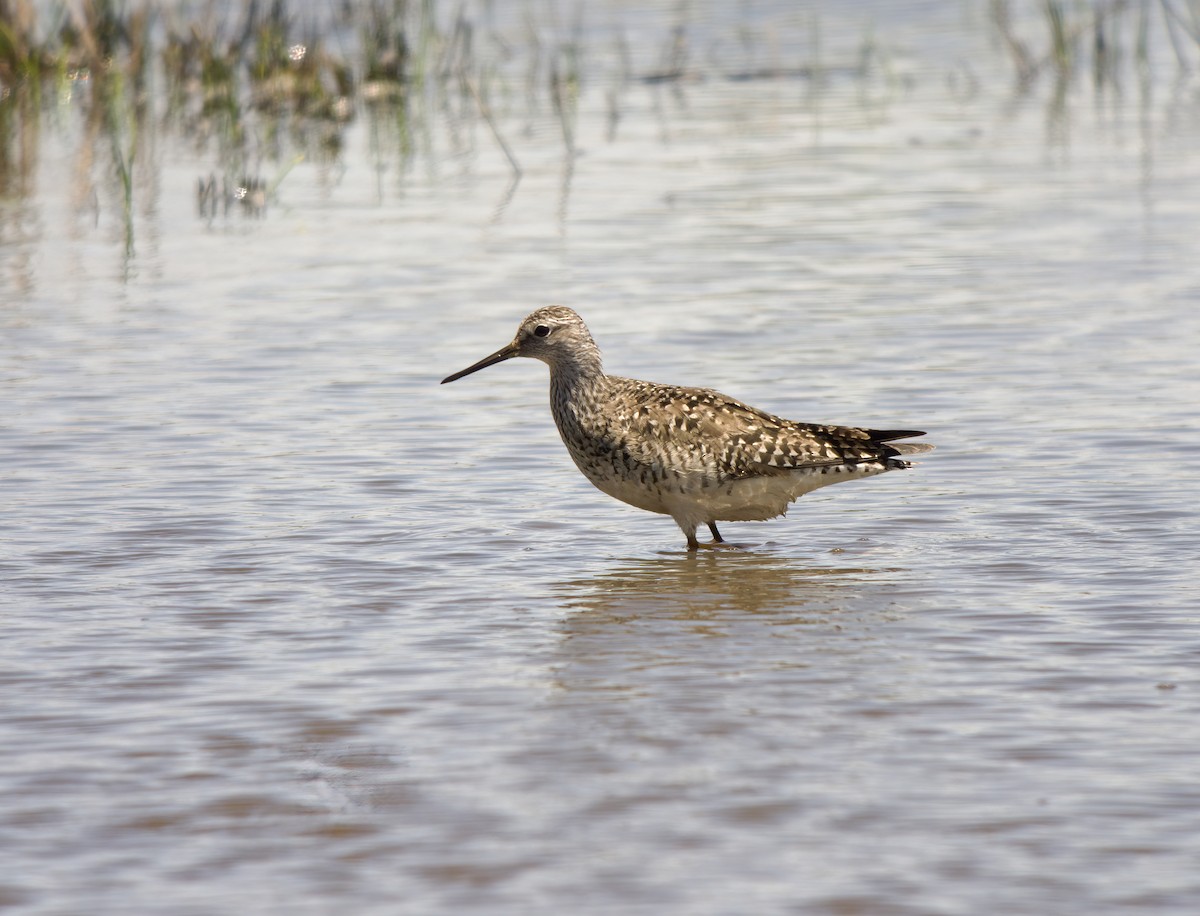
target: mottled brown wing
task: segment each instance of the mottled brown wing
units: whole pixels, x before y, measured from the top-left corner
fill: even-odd
[[[663,463],[663,456],[670,452],[677,466],[682,453],[687,453],[687,463],[699,470],[716,470],[723,477],[735,478],[884,459],[899,453],[868,430],[837,426],[797,423],[772,415],[709,389],[664,386],[622,379],[624,408],[615,418],[625,447],[636,460],[653,465]]]

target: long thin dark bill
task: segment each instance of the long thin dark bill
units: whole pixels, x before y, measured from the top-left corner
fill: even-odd
[[[510,344],[465,369],[451,375],[443,379],[441,384],[452,382],[487,367],[514,357],[517,353],[516,347]]]

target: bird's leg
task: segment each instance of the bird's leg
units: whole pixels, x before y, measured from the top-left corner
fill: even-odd
[[[713,522],[709,522],[708,526],[713,538],[713,543],[724,543],[724,539]]]
[[[689,552],[698,550],[701,545],[696,537],[696,524],[690,524],[686,521],[676,518],[675,520],[687,539],[687,548]]]

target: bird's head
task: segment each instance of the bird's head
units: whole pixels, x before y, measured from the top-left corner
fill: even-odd
[[[600,359],[599,352],[584,322],[576,312],[564,306],[549,306],[535,310],[522,321],[512,342],[499,350],[468,367],[443,379],[442,384],[448,383],[500,362],[516,357],[525,357],[538,359],[548,364],[552,370],[567,369],[600,371]]]

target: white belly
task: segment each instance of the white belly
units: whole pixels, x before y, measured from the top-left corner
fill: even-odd
[[[677,520],[686,519],[698,525],[709,522],[765,520],[784,514],[788,506],[805,493],[832,484],[876,475],[887,470],[883,463],[868,463],[774,473],[718,483],[703,473],[657,480],[644,466],[633,470],[589,460],[571,450],[578,467],[597,488],[611,497],[646,511],[672,515]]]
[[[826,468],[800,470],[741,479],[721,486],[688,491],[668,498],[668,512],[677,518],[684,518],[697,524],[721,521],[753,521],[770,519],[784,514],[791,503],[806,493],[831,484],[873,476],[887,470],[882,463],[864,463],[854,466],[845,465]]]

